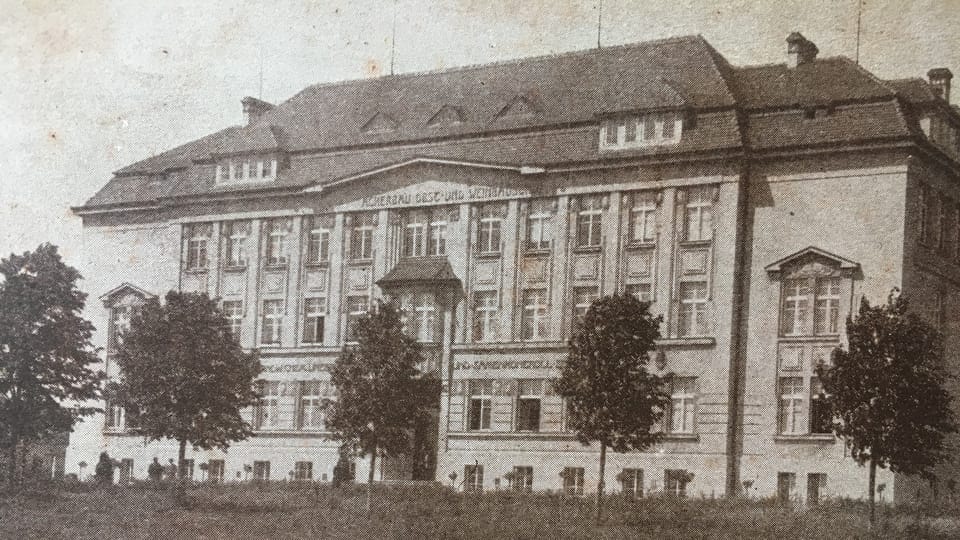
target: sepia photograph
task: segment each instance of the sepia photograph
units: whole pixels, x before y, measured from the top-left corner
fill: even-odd
[[[960,66],[960,0],[277,0],[273,2],[102,0],[0,0],[0,94],[5,109],[0,135],[0,325],[0,539],[269,539],[960,538],[960,89],[950,89]]]

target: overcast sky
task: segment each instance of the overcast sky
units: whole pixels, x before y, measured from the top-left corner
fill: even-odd
[[[316,2],[281,0],[261,3],[201,1],[0,0],[0,115],[0,256],[33,248],[44,240],[60,245],[68,261],[75,260],[81,245],[80,222],[68,208],[82,203],[108,181],[112,170],[243,120],[240,98],[259,95],[261,57],[263,68],[262,99],[276,103],[317,82],[376,76],[389,70],[391,29],[396,11],[395,72],[418,71],[595,47],[597,38],[597,3],[556,0],[456,1],[397,0],[396,7],[387,0]],[[822,56],[855,55],[858,0],[707,1],[703,0],[603,0],[602,44],[609,45],[700,33],[735,66],[785,61],[785,36],[797,29],[818,45]],[[960,0],[864,0],[860,56],[861,64],[882,78],[923,77],[930,67],[946,66],[960,75]]]

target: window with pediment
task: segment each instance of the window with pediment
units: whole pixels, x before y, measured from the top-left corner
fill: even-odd
[[[780,333],[784,336],[831,336],[839,334],[841,321],[840,309],[844,286],[844,279],[839,268],[824,261],[810,260],[789,270],[784,276],[781,288]]]

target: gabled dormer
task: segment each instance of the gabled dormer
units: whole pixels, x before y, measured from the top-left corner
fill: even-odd
[[[447,125],[454,125],[462,123],[464,119],[462,111],[458,108],[450,105],[444,105],[427,121],[427,126],[436,127]]]
[[[539,114],[539,109],[532,99],[522,95],[516,95],[503,107],[497,113],[496,118],[533,116]]]
[[[399,122],[389,115],[379,110],[366,121],[361,128],[361,132],[366,133],[383,133],[395,131],[399,128]]]

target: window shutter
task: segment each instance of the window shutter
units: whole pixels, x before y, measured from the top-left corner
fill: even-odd
[[[513,411],[514,397],[517,391],[517,386],[516,381],[508,380],[500,380],[494,382],[494,395],[491,402],[491,429],[494,431],[506,432],[512,430],[513,424]]]
[[[561,431],[562,425],[563,405],[563,401],[562,397],[556,394],[550,381],[545,381],[545,392],[541,402],[541,430],[548,432],[557,432]]]

